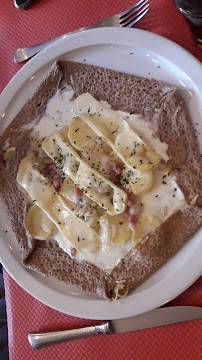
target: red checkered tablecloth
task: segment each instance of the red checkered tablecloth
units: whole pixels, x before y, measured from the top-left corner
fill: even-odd
[[[8,323],[9,345],[10,360],[55,360],[106,359],[165,360],[198,360],[202,357],[200,330],[202,321],[198,320],[164,327],[110,336],[100,336],[73,342],[35,351],[30,348],[27,339],[28,333],[35,330],[74,328],[94,324],[98,321],[77,318],[62,314],[40,303],[20,288],[4,270]],[[122,11],[133,4],[132,0],[103,1],[93,0],[89,1],[85,0],[40,0],[28,10],[22,11],[15,9],[12,0],[0,0],[0,92],[5,87],[12,77],[23,65],[16,65],[13,61],[13,55],[15,47],[26,46],[41,42],[64,33],[93,23],[105,17]],[[150,31],[165,37],[179,44],[202,61],[202,51],[197,47],[183,18],[173,5],[171,0],[150,0],[150,12],[138,24],[138,28]],[[188,290],[172,301],[169,305],[191,305],[202,306],[202,280],[200,279],[188,289]]]

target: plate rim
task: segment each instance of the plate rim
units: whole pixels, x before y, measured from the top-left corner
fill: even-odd
[[[114,40],[114,44],[119,45],[121,34],[131,35],[131,30],[136,33],[139,40],[146,35],[147,38],[145,46],[150,42],[151,37],[157,41],[156,46],[159,47],[159,44],[168,45],[167,47],[172,54],[172,48],[176,49],[188,57],[185,68],[187,65],[188,61],[194,62],[196,67],[201,66],[201,62],[197,59],[185,49],[171,41],[159,35],[154,34],[144,30],[120,28],[102,28],[83,31],[79,33],[67,35],[53,43],[23,66],[14,76],[7,85],[0,96],[0,108],[3,108],[2,115],[18,89],[29,79],[31,75],[55,58],[55,54],[59,53],[63,49],[63,53],[68,53],[68,52],[78,48],[78,43],[82,48],[80,39],[83,38],[89,43],[89,38],[93,38],[95,34],[100,33],[104,37],[106,33],[110,33],[110,39]],[[180,288],[176,289],[169,298],[164,296],[163,300],[156,299],[155,306],[149,305],[142,306],[141,308],[134,313],[125,309],[121,317],[127,317],[139,314],[143,312],[149,311],[164,304],[174,298],[191,285],[200,275],[200,266],[195,261],[192,267],[193,276],[187,285],[187,279],[181,282]],[[27,279],[24,286],[20,280],[16,279],[10,264],[9,267],[5,266],[6,270],[13,279],[24,289],[36,299],[56,310],[73,316],[86,317],[86,310],[74,311],[74,307],[68,311],[55,306],[50,302],[40,296],[36,296],[33,291],[27,290],[26,285]],[[114,309],[109,309],[104,316],[99,316],[99,319],[108,319],[110,313],[110,318],[113,319],[120,318],[120,309],[112,314]],[[83,302],[96,301],[98,305],[107,301],[95,298],[91,299],[79,299]],[[87,317],[90,319],[97,319],[97,309],[92,315],[87,312]],[[200,82],[202,79],[202,74],[193,85],[195,85],[200,88]],[[72,43],[74,45],[73,49],[66,50],[64,45],[71,47]],[[0,253],[0,259],[4,267],[5,262],[2,258]],[[100,43],[96,37],[96,43],[90,45],[97,45]],[[158,283],[151,287],[154,288],[159,286],[159,282]],[[57,293],[56,289],[51,289],[52,293]],[[109,39],[104,42],[104,44],[109,44]],[[129,303],[132,301],[130,297],[127,297]],[[191,70],[191,75],[194,70],[194,65]],[[59,294],[66,297],[69,295],[63,294]],[[74,302],[78,302],[78,298],[76,298]],[[118,34],[119,40],[115,39]],[[123,44],[127,46],[127,41]],[[46,59],[52,54],[50,59]],[[177,56],[176,55],[175,64],[176,65]],[[7,95],[10,101],[5,101],[7,100]],[[166,59],[170,59],[166,55]],[[162,280],[160,283],[165,283]],[[39,280],[33,279],[37,282]],[[143,291],[150,291],[147,289]],[[149,50],[150,51],[156,52],[153,50]],[[138,42],[136,42],[137,47]]]

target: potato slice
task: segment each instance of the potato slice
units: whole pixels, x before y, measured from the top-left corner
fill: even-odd
[[[146,172],[141,172],[137,170],[132,170],[128,167],[124,166],[123,170],[121,175],[120,182],[123,188],[127,190],[130,193],[136,195],[142,195],[148,191],[152,187],[153,183],[153,174],[152,170],[144,171]]]
[[[123,215],[111,216],[105,213],[105,215],[101,217],[99,221],[100,225],[100,236],[103,246],[103,248],[107,248],[108,246],[117,245],[121,245],[123,244],[130,238],[131,234],[131,230],[129,229],[128,222],[128,218],[121,216]]]
[[[52,235],[56,228],[54,224],[48,217],[42,209],[36,205],[33,205],[26,214],[25,217],[25,225],[27,230],[32,237],[36,239],[42,240],[46,240],[50,239]]]
[[[11,148],[9,149],[8,149],[4,156],[5,156],[6,161],[7,160],[11,160],[15,153],[15,148]]]
[[[148,215],[149,216],[142,216],[139,220],[137,224],[135,226],[133,233],[133,237],[134,243],[136,243],[146,234],[153,230],[160,225],[160,223],[158,219],[156,217]]]
[[[112,239],[111,244],[116,245],[121,245],[125,243],[130,237],[131,235],[131,231],[128,225],[128,218],[125,217],[121,215],[116,215],[118,216],[111,217],[107,216],[109,220],[110,224],[114,224],[116,227],[116,234],[114,238]]]

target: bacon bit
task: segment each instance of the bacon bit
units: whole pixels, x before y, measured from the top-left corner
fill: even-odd
[[[57,174],[60,176],[62,176],[63,172],[61,169],[57,169]]]
[[[49,165],[49,169],[52,170],[57,173],[58,171],[58,170],[55,163],[54,162],[50,162]]]
[[[121,167],[119,163],[115,161],[115,162],[112,163],[112,168],[113,174],[115,177],[119,177],[117,176],[121,175],[122,171]]]
[[[53,185],[55,188],[57,192],[61,184],[61,179],[59,175],[57,173],[53,178]]]
[[[72,257],[76,256],[77,252],[78,251],[74,248],[70,248],[70,253]]]
[[[44,170],[44,175],[47,177],[49,177],[50,173],[51,173],[49,163],[47,163],[46,165],[45,163]]]
[[[132,200],[128,198],[127,202],[127,206],[130,207],[133,205],[133,201]]]
[[[52,176],[54,172],[55,173],[61,176],[62,176],[63,173],[62,170],[57,168],[55,163],[53,162],[49,162],[51,163],[46,163],[44,167],[44,175],[50,178],[51,174],[52,171]]]
[[[0,164],[4,165],[5,166],[6,166],[6,162],[3,155],[1,153],[0,155]]]
[[[130,207],[128,211],[129,214],[133,214],[137,215],[138,211],[137,212],[138,209],[136,205],[134,205]]]
[[[133,231],[135,226],[137,222],[137,216],[133,214],[132,213],[129,217],[129,228]]]
[[[127,218],[128,216],[129,218],[129,213],[128,215],[127,211],[124,211],[122,215]]]
[[[84,194],[83,193],[78,187],[74,187],[74,194],[76,198],[79,197],[80,197]]]
[[[136,203],[138,199],[138,197],[130,194],[128,193],[127,192],[128,196],[127,206],[130,207]]]

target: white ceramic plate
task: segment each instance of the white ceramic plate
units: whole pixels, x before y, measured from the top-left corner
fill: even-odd
[[[4,129],[32,94],[42,80],[55,59],[62,58],[105,67],[167,82],[176,85],[179,89],[186,102],[189,112],[197,133],[202,129],[202,122],[200,105],[202,96],[202,71],[200,62],[183,49],[167,39],[142,30],[118,28],[103,28],[83,32],[67,36],[50,46],[27,63],[14,77],[2,93],[0,100],[1,117],[0,126],[0,133]],[[140,286],[135,291],[131,292],[121,305],[117,302],[111,303],[91,296],[75,288],[42,276],[26,269],[21,265],[19,251],[2,203],[0,203],[1,216],[0,221],[0,259],[5,268],[18,284],[37,299],[55,309],[68,314],[93,319],[112,319],[133,316],[153,309],[160,306],[178,295],[190,286],[201,275],[201,261],[202,245],[199,230],[190,241],[181,248],[176,255],[165,264]]]

